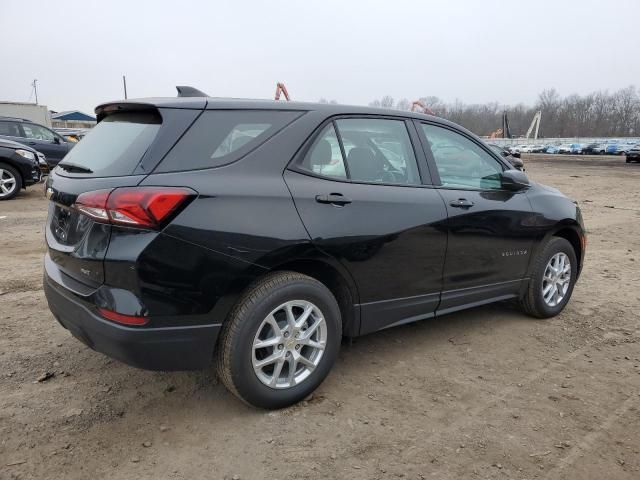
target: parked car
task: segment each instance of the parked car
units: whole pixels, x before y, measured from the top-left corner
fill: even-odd
[[[613,144],[606,144],[605,151],[606,155],[607,154],[613,155],[618,154],[619,150],[619,144],[615,143],[611,143]]]
[[[559,146],[553,145],[551,145],[546,148],[545,153],[550,154],[556,154],[560,153],[560,151]]]
[[[583,145],[578,143],[573,143],[575,144],[570,144],[570,153],[573,154],[582,154],[583,152]]]
[[[558,148],[558,153],[561,154],[567,154],[571,153],[571,144],[560,144]]]
[[[495,144],[489,144],[489,147],[496,153],[502,157],[510,163],[512,167],[518,170],[525,171],[524,164],[523,160],[514,156],[505,148]]]
[[[591,143],[586,145],[583,149],[583,153],[586,154],[596,155],[600,154],[604,154],[606,150],[606,146],[604,144],[598,143]]]
[[[626,163],[636,162],[640,162],[640,144],[633,146],[627,153],[626,151]]]
[[[618,144],[616,149],[615,154],[620,155],[626,155],[629,151],[635,147],[635,144],[631,143],[626,143],[622,144]]]
[[[582,267],[586,242],[580,207],[555,189],[532,182],[472,133],[444,119],[412,112],[323,104],[190,97],[126,100],[97,106],[97,125],[49,175],[46,191],[50,201],[47,223],[44,286],[49,306],[58,321],[89,347],[135,366],[160,370],[207,368],[214,356],[221,381],[237,396],[256,407],[281,408],[305,398],[324,380],[336,360],[342,336],[351,337],[488,303],[514,298],[528,314],[542,319],[556,315],[566,306]]]
[[[14,198],[22,189],[39,182],[41,178],[41,173],[39,165],[39,152],[27,146],[8,140],[0,139],[0,200],[8,200]]]
[[[544,153],[547,147],[544,145],[532,145],[531,148],[531,153]]]
[[[50,167],[55,166],[67,153],[75,144],[68,141],[59,134],[45,126],[30,121],[25,119],[9,117],[0,117],[0,139],[5,139],[21,143],[43,153],[46,157]]]
[[[510,145],[509,150],[512,154],[513,155],[523,153],[525,153],[525,149],[529,148],[528,147],[527,145],[522,144],[520,145],[511,146]]]
[[[85,128],[80,128],[76,129],[70,128],[56,128],[55,131],[69,141],[75,143],[79,142],[88,132],[89,130]]]

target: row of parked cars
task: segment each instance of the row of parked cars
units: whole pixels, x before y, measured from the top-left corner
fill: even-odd
[[[26,119],[10,117],[0,117],[0,200],[7,200],[16,196],[21,189],[39,182],[44,174],[57,165],[78,141],[78,137],[57,132],[43,125],[38,124]]]
[[[627,155],[627,163],[637,158],[636,154],[640,146],[640,142],[598,142],[586,144],[580,143],[546,145],[542,144],[536,145],[529,145],[525,144],[506,147],[512,155],[524,153],[570,154],[609,155]]]

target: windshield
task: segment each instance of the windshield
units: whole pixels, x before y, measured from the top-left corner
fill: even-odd
[[[153,141],[161,125],[161,117],[155,112],[125,112],[109,115],[96,125],[64,158],[59,164],[60,168],[69,167],[65,170],[77,173],[90,174],[97,177],[104,176],[119,176],[132,174],[145,153]]]

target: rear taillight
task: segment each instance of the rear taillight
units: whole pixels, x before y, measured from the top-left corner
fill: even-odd
[[[181,187],[125,187],[112,190],[100,190],[84,193],[78,196],[74,205],[77,210],[100,222],[148,228],[156,229],[161,227],[183,208],[197,194],[192,189]]]

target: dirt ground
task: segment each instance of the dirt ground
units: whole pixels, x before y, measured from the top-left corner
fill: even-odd
[[[274,413],[249,408],[225,391],[211,372],[157,373],[133,369],[86,348],[55,322],[48,310],[41,285],[45,204],[41,185],[31,188],[14,200],[0,203],[0,480],[9,479],[343,479],[463,479],[640,479],[640,164],[625,164],[621,157],[557,157],[534,155],[524,158],[531,178],[556,187],[580,202],[589,234],[586,265],[569,305],[560,316],[543,322],[526,317],[509,304],[499,304],[384,331],[344,344],[332,374],[307,402]],[[38,382],[47,371],[53,377]]]

